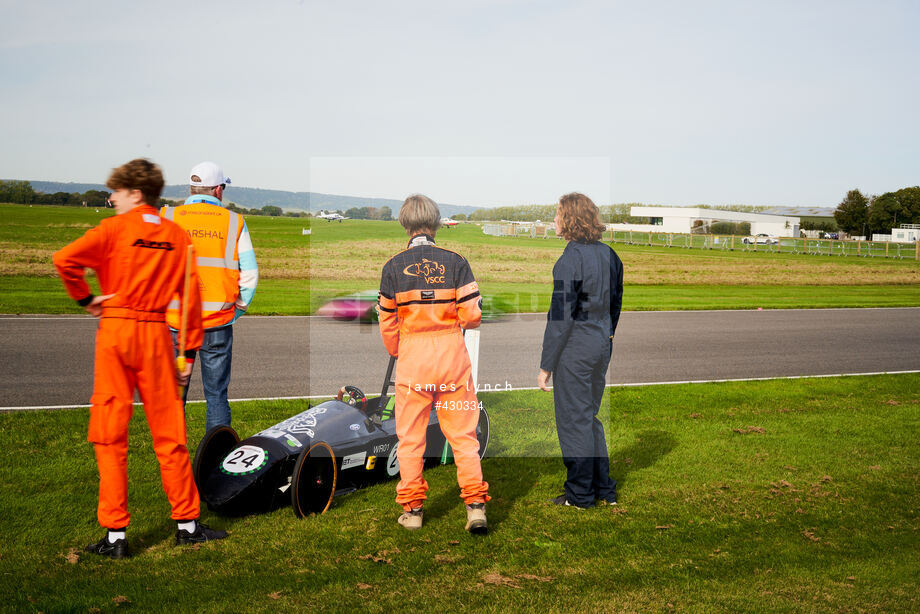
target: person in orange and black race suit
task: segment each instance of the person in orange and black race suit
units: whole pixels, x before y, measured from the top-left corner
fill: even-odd
[[[561,197],[555,219],[556,233],[569,241],[553,269],[553,291],[544,335],[538,385],[543,390],[548,390],[547,381],[552,374],[556,427],[567,475],[563,493],[553,500],[554,504],[587,508],[599,501],[603,504],[616,504],[616,483],[609,474],[609,461],[603,424],[596,417],[603,397],[606,373],[610,362],[613,339],[620,315],[623,289],[623,266],[615,251],[600,241],[604,227],[595,204],[585,195],[573,193]]]
[[[94,387],[91,403],[88,440],[94,444],[100,478],[97,518],[109,532],[98,542],[85,547],[88,552],[117,559],[130,556],[125,532],[131,518],[127,508],[128,483],[127,474],[128,427],[132,414],[135,387],[140,393],[160,468],[163,487],[172,508],[172,518],[177,521],[176,544],[186,544],[224,538],[227,534],[199,523],[200,504],[186,445],[186,421],[176,384],[187,382],[192,367],[189,363],[183,373],[177,373],[172,341],[165,320],[166,308],[175,291],[189,301],[187,353],[191,357],[202,342],[201,309],[194,258],[189,272],[191,292],[183,296],[189,238],[179,226],[160,218],[152,204],[157,203],[164,184],[160,168],[146,159],[136,159],[113,170],[106,185],[114,191],[110,198],[116,214],[54,254],[53,261],[69,295],[90,314],[99,318],[95,350]],[[94,297],[84,278],[86,267],[95,270],[104,295]]]
[[[479,535],[487,531],[485,504],[489,499],[487,483],[483,481],[476,430],[480,410],[472,380],[470,358],[463,339],[463,330],[478,327],[481,320],[481,298],[468,262],[460,255],[435,245],[434,238],[441,218],[438,206],[426,196],[414,195],[406,199],[397,217],[410,237],[407,249],[392,257],[383,268],[378,303],[380,330],[387,352],[397,357],[395,410],[400,477],[395,501],[404,508],[398,522],[407,529],[418,529],[422,526],[423,508],[428,486],[422,474],[426,444],[426,432],[433,402],[437,413],[440,427],[453,451],[461,493],[467,512],[466,530]]]

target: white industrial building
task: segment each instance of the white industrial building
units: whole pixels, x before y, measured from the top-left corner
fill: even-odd
[[[920,224],[901,224],[899,228],[893,229],[890,234],[872,234],[872,241],[887,241],[899,243],[908,243],[920,241]]]
[[[740,212],[694,207],[666,207],[632,206],[630,212],[630,216],[650,219],[648,224],[612,224],[607,227],[613,230],[630,230],[644,232],[682,233],[701,232],[706,233],[713,222],[750,222],[752,235],[764,234],[776,237],[799,237],[800,217]]]

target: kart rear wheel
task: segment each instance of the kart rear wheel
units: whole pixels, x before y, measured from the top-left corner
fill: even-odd
[[[485,409],[481,407],[480,412],[479,419],[476,430],[476,435],[480,445],[479,450],[479,455],[480,459],[484,458],[488,448],[490,435],[490,422],[489,417]]]
[[[195,454],[193,465],[193,476],[200,493],[204,481],[213,470],[219,465],[222,460],[240,441],[239,436],[233,428],[227,425],[220,425],[209,430],[199,444]]]
[[[331,447],[325,442],[316,442],[308,449],[300,453],[293,471],[291,483],[291,497],[293,512],[299,518],[313,514],[322,514],[330,507],[335,491],[338,471],[336,457]]]

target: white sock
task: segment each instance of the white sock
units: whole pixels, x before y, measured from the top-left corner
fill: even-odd
[[[181,521],[177,522],[178,528],[180,530],[184,530],[190,533],[194,533],[196,529],[197,524],[197,520],[191,520],[189,521]]]
[[[109,530],[107,534],[107,539],[110,544],[114,544],[117,540],[121,539],[125,539],[127,533],[123,530],[119,531],[115,531]]]

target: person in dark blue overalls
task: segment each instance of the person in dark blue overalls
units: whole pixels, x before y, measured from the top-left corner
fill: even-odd
[[[603,425],[596,417],[602,400],[615,330],[617,326],[622,305],[623,271],[621,260],[613,249],[600,241],[604,227],[595,204],[585,195],[574,193],[561,197],[555,218],[556,233],[569,241],[553,269],[553,291],[544,335],[538,385],[543,390],[548,391],[548,381],[552,375],[556,424],[563,460],[567,473],[563,494],[552,500],[555,504],[587,508],[599,501],[605,504],[616,504],[616,482],[609,476],[609,462]]]

